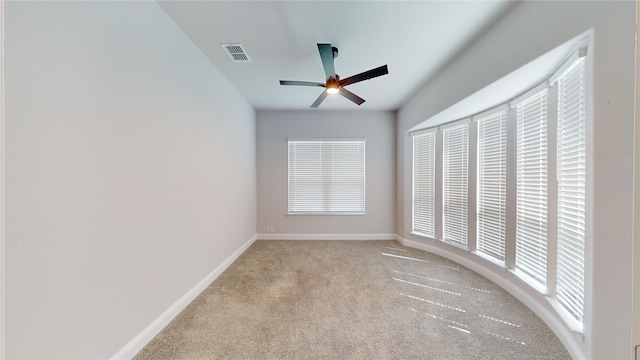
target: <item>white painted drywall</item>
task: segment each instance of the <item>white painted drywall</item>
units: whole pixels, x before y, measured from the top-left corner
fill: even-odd
[[[0,317],[4,318],[4,300],[5,296],[4,283],[4,247],[5,239],[4,222],[5,216],[4,203],[4,183],[5,179],[4,156],[4,1],[0,1]],[[4,359],[4,332],[4,321],[0,320],[0,358]]]
[[[266,226],[273,226],[275,234],[395,234],[394,215],[395,209],[394,184],[395,162],[395,112],[368,111],[323,111],[257,111],[257,146],[258,198],[257,227],[258,233],[266,233]],[[287,216],[288,168],[287,138],[366,138],[366,216]]]
[[[398,111],[397,154],[398,171],[397,175],[398,191],[397,221],[407,239],[439,248],[442,253],[466,259],[492,272],[492,267],[476,257],[464,254],[443,244],[407,234],[411,225],[411,143],[407,130],[571,39],[593,29],[593,41],[589,49],[594,69],[587,70],[593,77],[592,141],[590,169],[593,181],[589,185],[594,195],[588,200],[591,207],[588,226],[592,235],[592,245],[587,255],[587,289],[585,311],[585,338],[583,343],[575,335],[564,338],[565,344],[572,343],[575,356],[593,359],[622,359],[631,357],[632,295],[632,266],[634,114],[636,3],[632,1],[596,1],[584,2],[562,1],[545,2],[527,1],[519,4],[422,88]],[[541,308],[549,308],[543,297],[537,296]],[[532,298],[537,295],[523,288]],[[507,275],[497,275],[509,280]]]
[[[633,297],[634,320],[633,321],[633,346],[637,348],[635,360],[640,360],[640,115],[638,107],[640,103],[640,48],[636,47],[636,74],[635,125],[634,177],[634,239],[633,282],[634,286]],[[640,17],[640,6],[638,6],[639,0],[636,0],[636,22]]]
[[[6,33],[5,73],[6,105],[5,132],[6,216],[5,273],[6,289],[6,357],[12,359],[104,359],[112,356],[254,235],[256,218],[255,111],[155,2],[7,2],[5,9]]]

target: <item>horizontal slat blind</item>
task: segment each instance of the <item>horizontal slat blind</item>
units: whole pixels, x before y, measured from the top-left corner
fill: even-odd
[[[412,231],[418,233],[435,238],[435,132],[429,132],[413,136],[413,220]]]
[[[541,284],[546,284],[547,262],[547,151],[547,90],[543,90],[517,104],[517,178],[516,241],[516,268],[524,272]]]
[[[478,119],[478,133],[477,214],[477,250],[496,259],[504,261],[505,257],[506,191],[506,111],[500,112]]]
[[[585,199],[586,177],[586,147],[585,86],[583,58],[576,65],[558,81],[558,165],[558,210],[557,233],[558,248],[557,265],[557,284],[556,293],[558,301],[579,321],[583,319],[584,296],[584,260],[585,238]]]
[[[468,174],[468,124],[459,125],[459,126],[443,129],[443,240],[452,244],[465,248],[467,247],[467,240]]]
[[[365,140],[288,140],[288,181],[289,187],[288,210],[290,214],[303,213],[340,214],[363,214],[365,210]]]

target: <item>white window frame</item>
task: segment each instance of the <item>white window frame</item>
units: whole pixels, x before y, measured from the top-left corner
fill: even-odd
[[[348,139],[332,138],[330,139],[287,139],[288,147],[288,215],[366,215],[366,139]]]
[[[443,151],[442,192],[443,200],[442,205],[443,241],[462,248],[467,248],[468,242],[468,179],[469,149],[469,121],[466,120],[442,127],[443,139]]]
[[[546,294],[548,250],[547,241],[548,175],[548,144],[547,139],[548,97],[548,91],[545,87],[528,93],[513,102],[511,106],[517,109],[517,147],[516,234],[516,247],[515,268],[523,278],[534,286]]]
[[[412,138],[413,143],[412,150],[413,157],[412,202],[412,233],[431,238],[435,238],[436,188],[436,133],[434,128],[429,130],[413,133]]]
[[[477,130],[478,134],[477,141],[477,212],[476,251],[489,258],[497,261],[503,265],[506,257],[506,224],[507,168],[507,106],[502,106],[488,112],[475,116],[474,119],[477,123]]]
[[[584,58],[586,51],[581,49],[574,58],[570,59],[556,77],[558,89],[557,160],[558,199],[557,204],[557,253],[555,298],[576,321],[582,323],[584,314],[585,270],[586,210],[586,187],[587,177],[586,156],[587,152],[586,95]]]

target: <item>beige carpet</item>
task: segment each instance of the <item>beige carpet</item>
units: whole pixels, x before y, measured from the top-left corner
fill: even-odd
[[[252,246],[136,356],[135,360],[152,359],[570,359],[569,355],[548,327],[525,306],[493,283],[466,268],[436,255],[405,247],[394,241],[256,241]]]

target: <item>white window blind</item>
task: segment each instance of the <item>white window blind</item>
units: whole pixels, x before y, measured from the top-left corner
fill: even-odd
[[[467,235],[468,177],[468,124],[463,124],[443,130],[443,240],[452,244],[465,248],[467,247]]]
[[[517,179],[516,240],[516,269],[520,270],[527,274],[542,285],[546,284],[547,264],[547,122],[547,90],[543,90],[525,99],[517,104]]]
[[[288,182],[289,186],[288,201],[288,213],[293,214],[365,214],[365,140],[288,140]]]
[[[413,220],[412,231],[426,236],[435,237],[435,132],[429,132],[418,134],[413,136]]]
[[[506,110],[478,119],[478,140],[477,207],[477,250],[499,260],[504,261],[505,257],[506,191]]]
[[[558,130],[557,134],[558,178],[558,201],[557,240],[558,244],[557,265],[556,295],[558,300],[578,321],[582,321],[584,301],[584,261],[585,239],[585,203],[586,171],[586,134],[584,60],[580,58],[575,66],[558,80]]]

